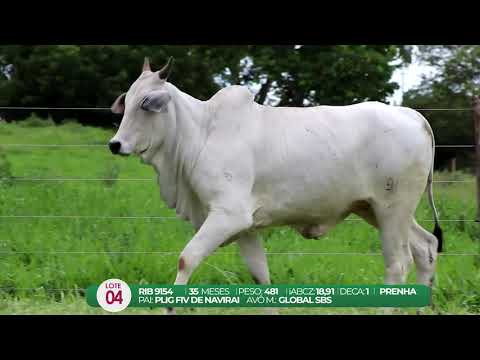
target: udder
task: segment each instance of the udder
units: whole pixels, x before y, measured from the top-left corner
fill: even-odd
[[[295,230],[299,232],[302,236],[303,237],[307,239],[318,239],[325,235],[329,230],[335,226],[335,224],[323,224],[317,225],[319,224],[315,225],[298,225],[292,226]]]
[[[291,225],[291,227],[301,234],[305,239],[318,239],[325,235],[325,234],[351,214],[355,214],[362,218],[374,227],[378,227],[378,223],[372,208],[368,202],[362,200],[360,201],[355,201],[339,216],[331,220],[325,222],[314,224]]]

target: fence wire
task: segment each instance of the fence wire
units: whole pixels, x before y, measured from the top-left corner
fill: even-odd
[[[109,111],[112,109],[109,107],[11,107],[1,106],[0,110],[61,110],[59,111],[68,110],[73,110],[100,111]]]
[[[22,178],[12,177],[10,178],[0,178],[0,181],[12,181],[41,182],[46,181],[51,182],[56,181],[60,182],[65,181],[155,181],[155,178]]]
[[[27,147],[36,148],[34,147],[43,148],[57,148],[70,147],[74,148],[75,147],[98,148],[102,148],[107,149],[108,140],[103,144],[20,144],[16,143],[6,144],[0,144],[0,147]],[[472,144],[466,144],[462,145],[462,144],[457,145],[457,144],[446,145],[435,145],[436,148],[473,148],[476,146]]]
[[[55,250],[51,251],[41,250],[34,250],[30,251],[0,251],[0,255],[13,256],[30,254],[47,255],[100,255],[109,256],[134,254],[149,255],[163,255],[168,256],[179,255],[180,251],[67,251]],[[124,219],[139,220],[181,220],[174,216],[106,216],[84,215],[0,215],[1,219],[81,219],[104,220]],[[153,181],[157,179],[143,178],[33,178],[0,178],[0,181],[53,181],[57,182],[68,181]],[[383,256],[380,252],[267,252],[266,255],[301,256]],[[106,148],[106,144],[13,144],[0,144],[0,147],[50,148]],[[2,106],[0,110],[74,110],[97,111],[110,111],[110,107],[8,107]],[[0,291],[76,291],[83,292],[87,289],[79,288],[56,288],[50,289],[42,287],[32,288],[0,287]],[[472,111],[472,108],[416,108],[417,111]],[[437,148],[476,148],[474,144],[446,144],[444,145],[436,145]],[[471,256],[480,256],[480,253],[440,253],[439,256],[458,256],[462,257]],[[435,183],[474,183],[474,180],[434,180]],[[440,222],[477,222],[477,220],[463,219],[441,219]],[[240,255],[234,252],[219,252],[214,255]],[[362,219],[344,219],[348,222],[364,221]],[[425,222],[433,222],[433,219],[421,219]]]
[[[28,251],[8,252],[2,251],[0,254],[14,255],[38,253],[41,254],[83,254],[106,255],[138,254],[151,255],[179,255],[181,252],[161,251],[112,251],[108,252],[78,251]],[[300,256],[378,256],[382,256],[382,253],[348,252],[267,252],[264,253],[268,256],[273,255]],[[0,291],[54,291],[61,292],[65,291],[78,292],[84,292],[88,289],[82,288],[49,288],[41,287],[33,288],[0,287]],[[439,256],[443,257],[448,256],[452,257],[459,256],[463,257],[467,256],[471,256],[475,257],[480,256],[480,253],[440,253]],[[218,252],[213,255],[239,255],[239,253],[229,252]]]
[[[82,288],[45,288],[41,287],[37,288],[25,288],[5,287],[0,287],[0,291],[75,291],[84,292],[88,289]]]
[[[106,141],[104,145],[98,144],[0,144],[0,146],[9,147],[31,147],[36,148],[34,147],[45,148],[53,148],[74,147],[85,147],[89,148],[93,147],[102,148],[107,148]]]
[[[12,181],[37,182],[52,182],[75,181],[99,181],[97,182],[106,181],[148,181],[152,182],[158,180],[155,178],[34,178],[12,177],[0,178],[0,181],[8,182]],[[434,180],[433,183],[474,183],[476,180]]]
[[[101,251],[39,251],[33,250],[31,251],[0,251],[0,255],[10,256],[34,254],[37,255],[105,255],[109,256],[122,255],[154,255],[177,256],[181,255],[181,251]],[[383,254],[379,252],[378,253],[372,252],[271,252],[265,251],[266,256],[274,255],[297,256],[360,256],[358,255],[367,256],[382,256]],[[439,253],[438,256],[480,256],[480,253]],[[239,253],[231,252],[218,252],[213,255],[240,255]]]
[[[120,220],[124,219],[127,220],[181,220],[180,218],[173,216],[114,216],[92,215],[0,215],[0,219],[84,219],[107,220]],[[439,219],[439,222],[477,222],[477,220],[473,219]],[[353,222],[364,221],[363,219],[348,218],[343,221],[349,222]],[[430,219],[420,219],[416,221],[427,222],[433,222],[436,220]]]
[[[24,107],[18,106],[14,107],[4,106],[0,106],[0,110],[70,110],[101,111],[111,111],[111,107]],[[413,110],[422,111],[473,111],[473,108],[412,108]]]

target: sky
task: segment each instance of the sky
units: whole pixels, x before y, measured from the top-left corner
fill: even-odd
[[[395,105],[401,105],[402,101],[402,94],[407,91],[419,85],[422,79],[422,75],[429,75],[434,72],[433,68],[421,63],[416,56],[416,49],[415,47],[412,56],[412,62],[409,66],[398,69],[394,72],[391,81],[399,84],[399,89],[396,90],[393,95],[387,98],[385,102]],[[279,98],[272,94],[268,96],[273,103],[269,105],[274,105],[274,103],[279,101]],[[260,84],[252,85],[252,90],[255,94],[260,88]],[[219,81],[219,78],[214,80]]]
[[[422,79],[422,75],[429,75],[435,72],[433,68],[422,63],[413,55],[412,64],[406,67],[402,68],[396,70],[393,75],[391,81],[399,84],[400,88],[396,90],[392,96],[386,99],[391,105],[401,105],[402,99],[402,93],[407,91],[419,85]]]
[[[415,47],[412,56],[412,63],[405,67],[397,69],[392,76],[391,81],[399,84],[399,89],[396,90],[393,95],[387,98],[385,102],[395,105],[401,105],[402,101],[402,94],[419,85],[421,82],[423,75],[430,75],[434,73],[434,68],[428,66],[420,61],[416,54],[417,50]],[[269,105],[275,105],[280,99],[273,94],[269,94],[269,98],[270,100]],[[257,84],[251,87],[254,93],[258,92],[260,88],[260,84]]]

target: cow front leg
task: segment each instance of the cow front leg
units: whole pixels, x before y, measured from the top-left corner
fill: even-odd
[[[240,251],[240,253],[244,260],[250,272],[253,279],[256,284],[267,285],[271,283],[266,255],[260,238],[256,232],[250,232],[241,236],[237,241]],[[273,308],[265,308],[265,314],[274,315],[278,314],[278,310]]]
[[[199,230],[183,250],[180,255],[178,262],[178,267],[175,285],[186,285],[193,272],[203,260],[216,250],[223,243],[233,236],[251,227],[253,222],[251,216],[241,212],[219,210],[210,212],[206,220]],[[173,308],[167,308],[167,314],[174,314],[175,312]]]

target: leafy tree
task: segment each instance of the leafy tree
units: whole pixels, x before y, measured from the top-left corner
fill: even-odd
[[[151,56],[152,66],[160,68],[171,55],[175,58],[175,71],[172,75],[172,80],[181,88],[205,100],[221,87],[212,81],[212,77],[223,70],[223,66],[209,49],[201,47],[171,46],[133,46],[117,45],[113,46],[97,45],[78,46],[73,44],[48,46],[0,46],[1,59],[3,67],[13,63],[13,74],[9,81],[5,76],[0,83],[1,105],[6,106],[98,107],[108,107],[120,93],[126,91],[132,82],[139,76],[144,56]],[[92,113],[69,111],[55,111],[51,114],[55,120],[74,117],[86,122],[111,124],[113,115],[104,112]],[[29,110],[22,113],[16,111],[5,114],[9,117],[18,118],[29,116]],[[227,63],[231,63],[227,56],[239,56],[232,52],[219,51]],[[239,57],[232,62],[239,63]],[[38,111],[43,116],[46,112]]]
[[[384,101],[399,85],[390,82],[391,76],[397,65],[392,65],[392,61],[400,59],[409,61],[409,47],[383,45],[279,46],[198,46],[89,45],[43,45],[39,46],[0,46],[0,80],[0,106],[108,107],[119,94],[127,90],[129,85],[139,76],[144,56],[149,56],[154,69],[160,68],[171,55],[175,60],[171,81],[184,91],[202,100],[208,99],[223,86],[230,84],[244,84],[257,91],[256,99],[259,103],[283,106],[299,106],[325,104],[341,105],[370,100]],[[50,114],[56,121],[66,118],[76,118],[84,122],[110,125],[114,116],[104,112],[89,112],[55,111]],[[28,116],[31,111],[20,112],[4,112],[7,117],[16,119]],[[46,116],[48,112],[38,112]]]
[[[280,106],[298,106],[327,104],[332,105],[342,105],[366,101],[384,101],[399,85],[390,82],[391,75],[398,65],[392,65],[392,61],[400,59],[404,62],[409,62],[411,49],[407,46],[363,45],[335,45],[327,46],[298,45],[294,46],[248,46],[249,61],[246,61],[240,74],[232,74],[224,77],[227,83],[237,83],[249,85],[261,84],[256,100],[260,103],[275,103],[274,98],[279,99],[275,102]]]
[[[419,59],[436,70],[433,75],[424,77],[418,87],[405,93],[403,105],[416,108],[445,108],[449,109],[460,108],[470,109],[473,96],[479,95],[480,85],[480,46],[462,46],[454,45],[444,46],[436,45],[434,46],[419,46]],[[474,144],[472,112],[468,111],[423,111],[424,114],[431,124],[435,134],[437,144]],[[451,157],[458,157],[458,167],[473,166],[473,148],[438,148],[436,164],[444,168]]]

